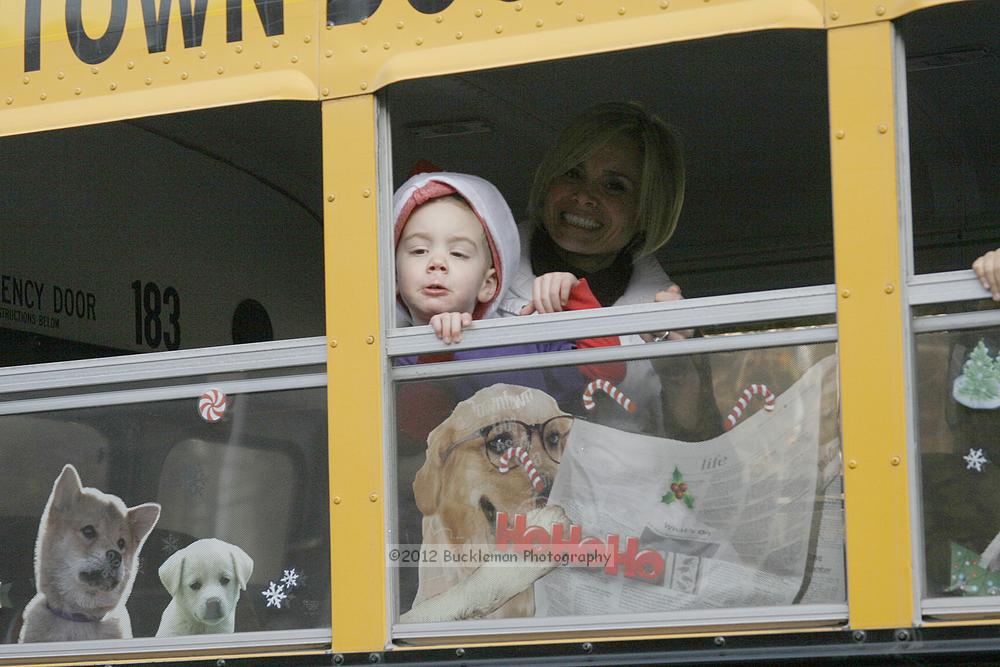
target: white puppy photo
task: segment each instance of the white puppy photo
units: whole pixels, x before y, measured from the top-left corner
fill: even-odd
[[[234,632],[236,606],[242,590],[244,590],[253,570],[253,560],[238,546],[213,538],[199,540],[171,555],[161,566],[158,572],[161,581],[173,599],[164,611],[156,635],[157,637]]]

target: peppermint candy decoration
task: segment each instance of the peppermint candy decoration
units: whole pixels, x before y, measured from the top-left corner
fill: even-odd
[[[600,390],[604,392],[619,404],[622,408],[631,413],[636,412],[636,405],[625,394],[609,381],[605,379],[597,379],[589,382],[583,394],[582,399],[584,407],[588,410],[594,409],[596,405],[593,398],[596,391]]]
[[[763,399],[765,411],[773,411],[775,406],[775,396],[767,386],[763,384],[752,384],[743,390],[743,392],[727,417],[723,427],[727,431],[734,427],[747,409],[750,402],[754,396],[759,396]]]
[[[498,469],[500,473],[504,474],[510,471],[510,462],[512,458],[520,461],[533,487],[537,492],[541,492],[544,488],[544,484],[533,462],[527,452],[523,447],[518,446],[516,447],[509,447],[501,456],[499,463]]]
[[[199,399],[198,408],[199,413],[203,420],[210,423],[218,421],[224,416],[227,405],[227,399],[225,393],[218,389],[213,388],[204,392]]]

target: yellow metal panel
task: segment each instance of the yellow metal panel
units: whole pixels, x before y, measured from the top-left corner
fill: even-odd
[[[379,332],[375,132],[374,97],[363,96],[324,103],[322,117],[324,158],[326,315],[329,361],[328,403],[330,430],[330,504],[333,645],[336,652],[381,651],[387,638],[383,516],[381,356],[382,343]]]
[[[967,0],[828,0],[826,7],[826,13],[827,24],[830,28],[894,19],[912,12],[930,7],[957,2],[962,2]]]
[[[897,205],[896,154],[893,83],[892,26],[885,22],[829,31],[829,73],[835,257],[841,373],[843,450],[846,464],[845,487],[848,591],[851,627],[864,628],[911,626],[913,609],[904,390],[903,313],[899,287],[901,279],[900,238]]]
[[[166,28],[166,40],[147,34],[145,13],[140,0],[90,0],[82,3],[81,23],[88,39],[97,41],[110,37],[90,58],[75,51],[67,29],[68,1],[24,0],[5,4],[0,16],[0,135],[11,134],[236,103],[274,99],[318,99],[318,37],[326,11],[322,0],[283,0],[281,32],[267,35],[252,0],[243,0],[240,39],[231,42],[225,2],[208,2],[200,41],[190,28],[185,42],[180,3],[172,1],[170,15],[157,16]],[[38,7],[38,13],[25,18],[29,7]],[[154,0],[157,11],[165,2]],[[34,33],[38,40],[26,39]]]
[[[458,1],[437,14],[421,14],[405,0],[384,0],[378,10],[365,22],[328,27],[322,38],[321,78],[322,94],[329,97],[347,96],[372,91],[399,80],[595,53],[745,31],[778,28],[820,28],[824,25],[821,0],[596,0],[552,0],[545,2]]]

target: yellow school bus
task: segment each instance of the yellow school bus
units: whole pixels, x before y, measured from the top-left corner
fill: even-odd
[[[944,654],[991,664],[1000,650],[1000,312],[969,268],[976,257],[1000,245],[1000,2],[985,0],[23,0],[3,5],[0,26],[0,665],[191,663],[266,665],[521,662],[537,664],[842,660],[934,661]],[[525,219],[534,172],[563,127],[584,110],[604,102],[634,102],[672,126],[684,154],[685,198],[676,233],[653,257],[686,298],[562,313],[478,320],[449,348],[426,326],[407,326],[397,317],[392,194],[410,175],[427,169],[477,175],[497,186],[519,222]],[[663,405],[625,404],[625,389],[579,374],[594,364],[652,369]],[[692,416],[712,426],[696,436],[670,428],[662,414],[694,391],[682,365],[697,368],[705,400]],[[590,349],[544,344],[616,336],[621,345]],[[551,388],[571,376],[570,399]]]

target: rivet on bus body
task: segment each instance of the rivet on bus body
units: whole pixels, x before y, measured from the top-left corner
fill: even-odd
[[[388,42],[384,42],[382,46],[382,47],[384,50],[388,50],[391,48],[391,44]]]
[[[836,138],[838,139],[842,139],[846,136],[846,132],[843,130],[838,130],[835,134]]]
[[[890,462],[892,466],[899,466],[901,462],[901,457],[897,456],[893,456],[892,458],[891,456]]]
[[[99,69],[95,66],[96,67],[91,67],[91,73],[96,75],[99,71]]]
[[[523,4],[519,2],[515,4],[515,11],[519,12],[523,10]]]
[[[310,43],[312,38],[311,37],[310,35],[305,35],[303,39],[304,39],[304,43]]]
[[[331,91],[327,88],[323,88],[321,92],[324,97],[329,96],[330,92]]]
[[[832,11],[830,15],[831,20],[835,21],[839,19],[839,12],[835,11]]]
[[[280,45],[280,41],[278,40],[273,40],[271,44],[273,48],[278,48]]]
[[[338,345],[338,341],[335,339],[331,339],[329,344],[331,348],[336,348]]]
[[[544,25],[544,21],[541,19],[537,19],[535,23],[536,27],[541,27]]]
[[[435,19],[436,23],[441,23],[444,21],[444,17],[440,15],[437,15]]]
[[[151,85],[152,81],[152,78],[147,76],[144,80],[146,86]]]
[[[396,29],[400,30],[404,28],[405,24],[402,20],[398,21],[395,23]]]
[[[60,80],[64,79],[65,75],[64,72],[61,71],[57,73],[57,78]]]
[[[326,30],[330,31],[331,30],[333,29],[334,25],[335,24],[329,23],[326,26]]]
[[[666,9],[670,6],[668,0],[661,0],[660,4],[659,5],[661,9]]]
[[[371,335],[368,335],[365,340],[366,340],[366,343],[370,345],[374,343],[375,341],[375,337]]]
[[[555,0],[555,4],[558,6],[561,6],[564,2],[564,0]]]
[[[497,25],[494,30],[496,34],[502,34],[502,33],[504,29],[502,25]]]
[[[325,57],[328,58],[332,58],[333,54],[333,51],[331,50],[327,50],[325,53]]]
[[[368,86],[367,82],[361,82],[360,86],[361,90],[366,90]]]
[[[888,128],[886,124],[879,124],[878,129],[879,134],[883,134],[887,133]]]
[[[367,53],[368,49],[368,47],[367,45],[363,45],[360,47],[360,51],[363,53]]]
[[[239,54],[243,52],[243,45],[237,45],[235,48],[235,52]]]
[[[45,93],[41,93],[39,97],[39,99],[43,101],[47,99],[47,94]]]
[[[878,5],[875,11],[876,15],[881,16],[885,14],[886,12],[886,8],[882,5]]]
[[[843,289],[841,293],[842,298],[846,299],[850,297],[851,293],[849,289]]]
[[[621,15],[625,15],[626,13],[626,8],[624,7],[619,7],[618,10],[618,14]]]
[[[262,65],[260,61],[256,61],[254,64],[254,69],[261,69]]]
[[[203,50],[199,52],[198,56],[201,60],[202,59],[206,58],[207,54],[207,52]]]
[[[483,15],[483,11],[481,8],[477,8],[474,13],[474,15],[478,18],[482,17]]]
[[[111,91],[115,91],[117,88],[118,87],[116,83],[113,82],[109,84],[109,88]]]
[[[291,59],[290,59],[293,64],[297,63],[299,60],[298,56],[292,56]]]
[[[460,31],[455,34],[455,38],[458,40],[460,40],[462,39],[464,35],[463,32]]]
[[[180,74],[180,78],[183,80],[187,80],[188,76],[188,74],[187,72],[183,72]]]
[[[580,22],[584,21],[585,17],[583,13],[578,13],[576,16],[576,22]]]
[[[78,87],[74,89],[74,94],[78,96],[82,94],[82,89]]]
[[[368,23],[368,19],[366,18],[364,18],[360,20],[361,25],[367,25]]]
[[[10,96],[8,96],[7,98],[6,96],[5,103],[8,105],[12,105],[14,101],[14,98]]]
[[[848,462],[848,467],[852,469],[856,469],[858,465],[857,461],[853,459]]]
[[[891,294],[893,293],[895,289],[894,284],[890,283],[887,283],[884,288],[885,293],[887,294]]]
[[[341,504],[342,500],[342,498],[338,496],[334,496],[332,500],[335,505],[337,505]]]
[[[224,67],[221,66],[217,68],[217,74],[221,75],[223,74],[225,70]]]
[[[22,83],[26,85],[30,83],[30,77],[26,75],[22,79]]]
[[[127,69],[132,70],[130,69],[134,69],[135,64],[134,61],[128,61],[126,64]]]
[[[374,493],[370,493],[369,498],[370,502],[374,502],[373,503],[378,501],[378,494]]]
[[[327,197],[327,201],[332,203],[333,202],[334,202],[336,198],[335,194],[329,194]]]
[[[364,189],[362,193],[363,197],[368,199],[371,195],[371,190],[369,189]]]
[[[163,59],[163,63],[165,64],[169,64],[171,60],[170,56],[164,56]]]
[[[424,43],[424,39],[422,37],[418,37],[415,41],[416,46],[420,46]]]

